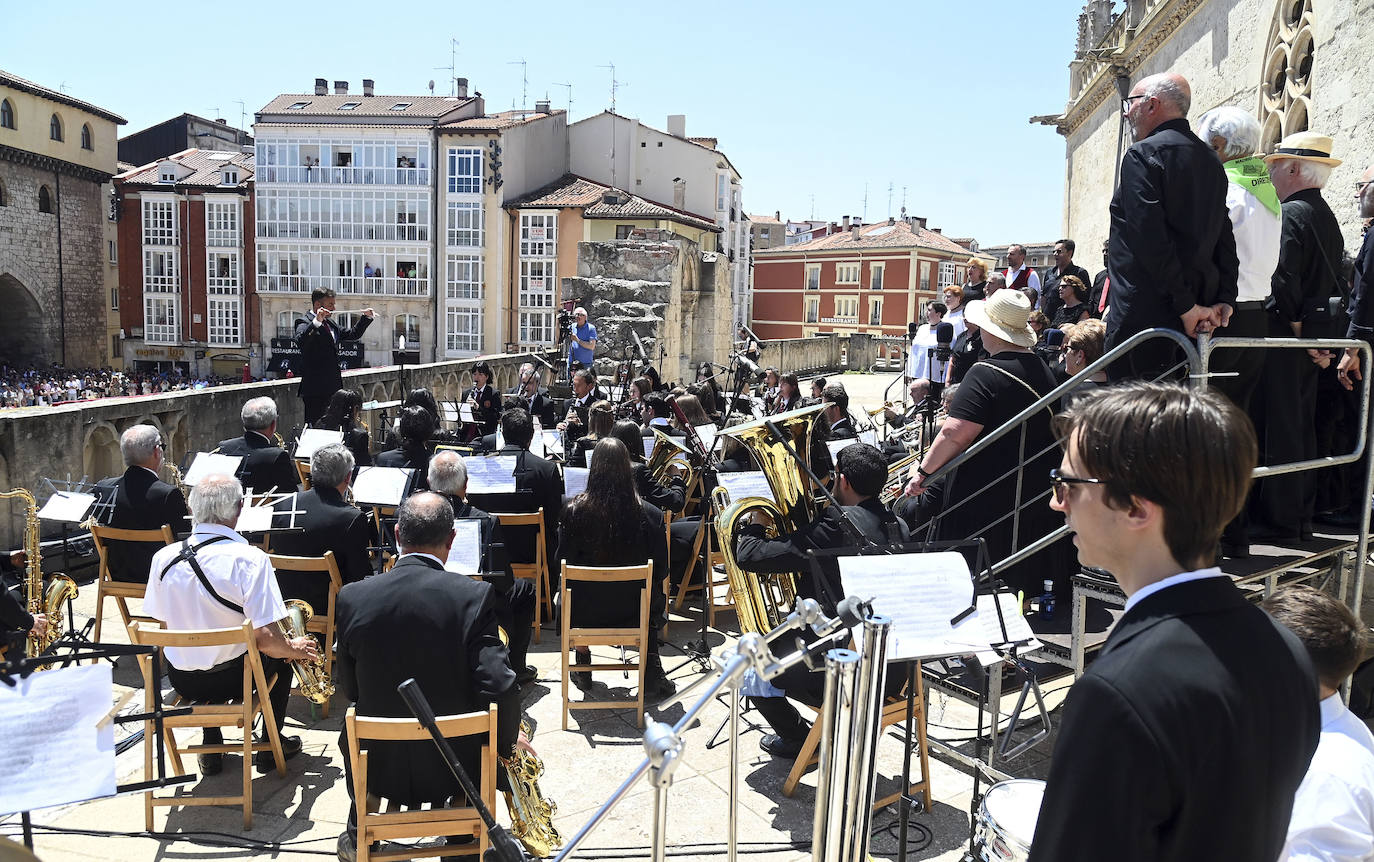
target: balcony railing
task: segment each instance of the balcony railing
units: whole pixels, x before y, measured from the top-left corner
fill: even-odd
[[[429,296],[429,278],[363,277],[359,276],[279,275],[259,273],[257,287],[260,292],[275,293],[308,293],[317,288],[330,288],[339,294],[397,296]]]
[[[356,223],[351,222],[337,223],[315,223],[263,221],[257,224],[257,237],[262,238],[296,239],[300,238],[315,239],[415,242],[427,242],[430,233],[426,224]]]
[[[258,166],[256,177],[257,183],[290,183],[332,185],[352,184],[375,185],[426,186],[430,183],[430,169],[426,167],[405,168],[372,167],[300,166]]]

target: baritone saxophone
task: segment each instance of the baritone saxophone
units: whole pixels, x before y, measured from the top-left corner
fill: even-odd
[[[319,658],[314,661],[293,660],[289,662],[296,677],[301,694],[314,703],[321,704],[327,703],[336,689],[324,669],[323,652],[329,646],[322,646]],[[306,627],[313,614],[313,610],[307,602],[297,599],[290,599],[285,602],[288,616],[278,623],[281,632],[288,639],[310,636]]]
[[[542,794],[538,781],[545,769],[541,759],[517,747],[511,757],[500,759],[509,779],[511,790],[503,793],[512,822],[512,833],[533,856],[544,858],[549,856],[562,845],[563,839],[552,822],[558,806]],[[522,723],[521,728],[527,738],[532,735],[528,723]]]
[[[24,549],[15,555],[15,563],[22,557],[25,568],[25,594],[26,608],[31,615],[45,615],[47,623],[47,631],[43,636],[29,635],[26,646],[27,654],[32,659],[46,650],[62,635],[64,627],[65,603],[77,596],[78,590],[74,581],[66,575],[58,573],[51,576],[45,587],[42,569],[39,519],[36,499],[27,489],[18,488],[0,493],[0,499],[13,498],[21,500],[25,506]]]

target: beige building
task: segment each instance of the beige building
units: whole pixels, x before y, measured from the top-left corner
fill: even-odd
[[[1121,117],[1120,99],[1143,77],[1168,70],[1186,76],[1192,87],[1191,123],[1214,106],[1237,105],[1252,111],[1262,124],[1266,152],[1287,134],[1309,129],[1334,137],[1334,156],[1344,160],[1328,181],[1327,199],[1342,224],[1348,249],[1359,242],[1359,222],[1350,192],[1362,171],[1374,160],[1374,105],[1367,96],[1374,91],[1374,18],[1368,2],[1353,0],[1129,0],[1125,4],[1091,0],[1079,17],[1077,50],[1070,60],[1069,100],[1063,112],[1031,119],[1055,127],[1066,139],[1067,154],[1063,234],[1075,238],[1083,266],[1108,235],[1108,208],[1122,150],[1131,143]]]
[[[117,127],[126,121],[112,112],[0,70],[0,306],[7,312],[0,317],[0,361],[18,364],[57,362],[72,368],[105,366],[118,350],[118,325],[112,327],[111,306],[118,287],[110,180],[116,170]]]
[[[781,219],[780,211],[776,211],[772,216],[764,215],[748,215],[753,251],[759,251],[783,245],[786,239],[784,223]]]

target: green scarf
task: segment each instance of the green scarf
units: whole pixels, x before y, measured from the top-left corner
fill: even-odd
[[[1275,215],[1280,215],[1281,207],[1268,173],[1267,165],[1261,157],[1253,156],[1224,162],[1222,166],[1230,182],[1251,193],[1268,209]]]

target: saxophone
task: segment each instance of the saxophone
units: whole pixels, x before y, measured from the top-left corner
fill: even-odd
[[[32,659],[46,650],[61,636],[64,625],[64,602],[77,596],[77,587],[72,579],[63,574],[53,574],[45,590],[42,568],[39,523],[36,499],[27,489],[18,488],[7,492],[0,492],[0,498],[19,498],[25,505],[24,547],[22,553],[26,563],[25,594],[27,609],[30,614],[43,614],[47,621],[47,632],[42,636],[30,635],[27,640],[27,655]]]
[[[562,845],[563,839],[553,824],[553,819],[557,812],[557,805],[544,797],[537,781],[544,771],[544,763],[537,757],[517,748],[511,757],[499,759],[508,774],[511,790],[503,793],[512,821],[512,833],[533,856],[545,859]],[[528,723],[522,723],[521,728],[527,738],[532,734]]]
[[[314,703],[323,704],[329,701],[335,689],[324,669],[322,652],[321,657],[312,662],[294,660],[289,662],[296,677],[301,694]],[[289,639],[309,636],[306,627],[313,614],[313,610],[307,602],[297,599],[290,599],[285,602],[288,616],[277,623],[283,635]]]
[[[179,488],[185,498],[189,501],[189,496],[190,490],[185,484],[183,475],[175,463],[169,460],[165,463],[173,484]]]

